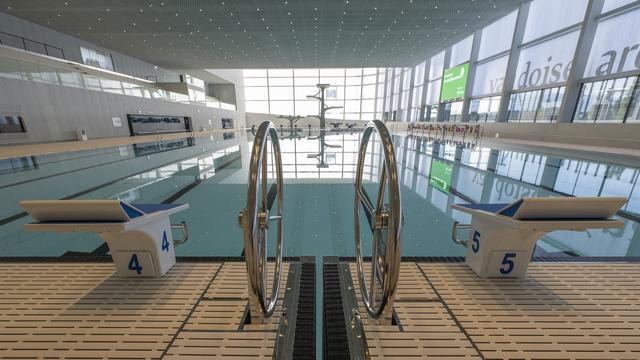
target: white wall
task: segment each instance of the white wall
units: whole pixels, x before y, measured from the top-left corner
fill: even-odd
[[[0,111],[17,112],[23,116],[27,133],[12,133],[0,134],[0,144],[71,140],[76,138],[75,130],[85,128],[90,138],[125,136],[129,136],[126,114],[134,114],[188,116],[192,118],[193,129],[197,131],[204,127],[208,129],[221,129],[221,117],[234,118],[236,127],[244,126],[244,112],[224,110],[192,105],[129,96],[14,79],[0,78]],[[123,127],[113,127],[112,117],[121,117]]]
[[[65,57],[68,60],[83,63],[80,48],[82,46],[112,54],[113,64],[116,72],[142,78],[146,76],[157,76],[159,82],[177,82],[179,78],[177,73],[165,69],[159,68],[151,64],[128,56],[73,37],[8,14],[0,12],[0,31],[32,40],[40,42],[63,49]]]
[[[23,116],[27,133],[15,134],[0,134],[0,144],[11,144],[33,142],[58,141],[76,139],[76,129],[85,129],[90,138],[129,136],[129,132],[126,119],[126,114],[137,114],[187,116],[192,117],[193,130],[221,128],[221,117],[234,118],[236,127],[244,127],[246,123],[243,81],[241,70],[226,69],[209,71],[215,75],[236,85],[237,111],[232,111],[115,94],[89,90],[4,78],[0,78],[0,112],[19,113]],[[157,76],[159,82],[179,82],[179,74],[148,63],[64,34],[10,15],[0,12],[0,31],[57,47],[62,48],[66,59],[82,63],[81,46],[92,48],[112,55],[113,63],[116,72],[142,78],[146,76]],[[124,126],[117,128],[113,126],[112,117],[120,117]]]

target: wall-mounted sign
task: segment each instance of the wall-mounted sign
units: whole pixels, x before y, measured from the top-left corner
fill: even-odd
[[[445,102],[464,98],[468,77],[468,72],[469,64],[465,63],[452,68],[445,69],[442,81],[440,101]]]
[[[117,117],[112,117],[112,122],[114,127],[120,127],[122,126],[122,122],[121,118]]]

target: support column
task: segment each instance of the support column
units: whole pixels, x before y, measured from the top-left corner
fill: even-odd
[[[445,51],[445,53],[443,65],[443,69],[445,70],[449,67],[451,55],[451,47],[448,47]],[[438,109],[437,122],[443,122],[444,120],[444,107],[442,103],[438,100],[438,105],[439,103]],[[441,80],[440,93],[443,84],[444,76],[444,70],[442,75],[441,73]],[[438,99],[441,97],[438,94]]]
[[[507,122],[508,111],[510,100],[510,98],[516,76],[517,67],[519,59],[520,51],[519,47],[523,41],[525,29],[530,6],[530,2],[520,5],[518,12],[509,58],[505,75],[501,97],[500,105],[497,116],[496,122]]]
[[[563,98],[559,112],[558,123],[570,123],[573,119],[573,115],[579,100],[581,88],[581,84],[580,80],[584,74],[597,28],[598,21],[596,19],[602,12],[605,0],[589,0],[585,16],[582,24],[582,28],[575,51],[569,76],[568,77]]]
[[[394,90],[396,74],[397,69],[393,67],[391,73],[391,77],[390,88],[386,90],[389,95],[389,106],[390,108],[388,112],[388,117],[387,121],[394,121],[393,119],[394,103]]]
[[[409,98],[407,102],[407,119],[404,119],[405,122],[411,122],[411,118],[413,113],[415,113],[413,107],[413,95],[415,83],[415,72],[416,68],[421,64],[419,64],[409,68],[411,73],[410,80],[409,94]],[[416,121],[417,123],[417,118]]]
[[[556,183],[559,170],[562,160],[558,158],[552,157],[547,157],[544,168],[542,174],[540,186],[545,189],[552,190]]]
[[[478,57],[482,35],[482,29],[480,29],[475,31],[474,36],[471,52],[469,64],[468,75],[468,80],[466,85],[463,103],[462,112],[461,122],[469,122],[469,112],[471,100],[472,92],[474,84],[476,69],[476,64],[478,60]]]
[[[418,121],[425,118],[427,93],[429,79],[429,75],[431,64],[431,57],[428,57],[425,61],[424,77],[423,82],[423,90],[420,104],[421,108]]]

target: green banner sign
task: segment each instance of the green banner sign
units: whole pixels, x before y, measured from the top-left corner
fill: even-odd
[[[468,70],[469,64],[465,63],[449,69],[445,70],[442,82],[440,101],[445,102],[464,98],[464,95],[468,78]]]
[[[444,192],[448,193],[451,186],[452,176],[452,166],[448,163],[436,160],[433,160],[431,164],[431,169],[429,181],[430,185]]]

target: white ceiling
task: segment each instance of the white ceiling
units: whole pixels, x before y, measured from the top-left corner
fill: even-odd
[[[28,20],[169,69],[317,67],[380,67],[413,65],[515,9],[519,4],[527,0],[223,0],[0,0],[0,10]]]

